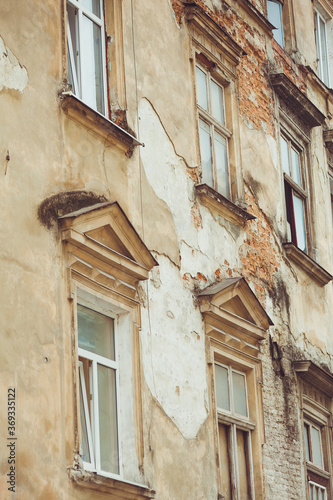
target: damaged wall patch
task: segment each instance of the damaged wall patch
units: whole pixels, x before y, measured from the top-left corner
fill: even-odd
[[[0,36],[0,92],[4,89],[12,90],[16,90],[22,92],[26,86],[28,81],[28,76],[26,68],[22,66],[18,60],[10,50],[6,47],[2,38]]]

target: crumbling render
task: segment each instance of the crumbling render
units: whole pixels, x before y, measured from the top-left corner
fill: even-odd
[[[6,47],[2,38],[0,36],[0,92],[4,89],[12,90],[16,90],[22,93],[28,82],[28,76],[26,68],[22,66],[18,60],[10,50]]]

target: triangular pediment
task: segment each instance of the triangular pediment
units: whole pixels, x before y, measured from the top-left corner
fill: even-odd
[[[111,276],[116,275],[119,279],[131,282],[135,280],[147,279],[149,272],[157,263],[117,202],[109,202],[98,204],[67,214],[59,219],[63,241],[70,245],[69,251],[78,258],[78,262],[83,263],[93,268],[99,269]]]
[[[268,316],[248,284],[243,277],[226,279],[212,285],[201,291],[198,297],[201,311],[204,316],[206,327],[206,333],[217,337],[222,341],[255,355],[258,350],[257,343],[264,338],[267,330],[272,323]]]
[[[110,224],[86,232],[85,234],[89,237],[96,241],[120,254],[129,258],[135,260],[132,254],[128,250],[124,244],[111,226]]]
[[[272,324],[272,322],[261,305],[259,301],[244,278],[239,277],[235,278],[227,278],[208,287],[199,293],[199,297],[202,302],[208,302],[219,308],[227,311],[245,321],[265,330]]]
[[[229,300],[224,303],[223,304],[223,308],[228,311],[242,318],[247,321],[254,323],[255,323],[255,321],[242,301],[239,296],[235,296]]]

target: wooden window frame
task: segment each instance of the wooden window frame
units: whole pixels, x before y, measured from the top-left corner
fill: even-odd
[[[299,377],[298,381],[300,398],[300,441],[303,447],[304,476],[306,487],[307,500],[311,500],[309,483],[321,489],[326,488],[326,493],[325,500],[332,500],[333,496],[332,479],[332,399],[333,395],[332,386],[332,376],[309,361],[300,361],[295,363],[295,367]],[[310,460],[307,459],[304,432],[305,425],[312,426],[320,431],[322,466],[315,465],[310,451]]]
[[[121,454],[122,448],[118,445],[121,441],[120,428],[120,421],[118,395],[122,389],[119,382],[118,343],[119,332],[118,331],[118,315],[112,312],[112,304],[109,304],[109,308],[106,313],[100,311],[98,306],[91,310],[98,312],[104,316],[113,319],[115,356],[115,360],[110,359],[93,353],[82,348],[78,347],[78,368],[79,372],[78,379],[80,381],[79,388],[82,392],[84,403],[84,415],[80,415],[80,423],[84,418],[87,431],[90,427],[90,432],[88,430],[88,442],[90,434],[91,442],[89,448],[90,453],[93,458],[90,462],[83,461],[85,470],[93,471],[106,477],[117,478],[123,477],[121,470]],[[116,412],[116,424],[117,429],[116,433],[117,447],[118,451],[117,458],[119,473],[111,473],[102,469],[100,455],[99,417],[98,394],[98,383],[97,364],[111,369],[115,372]],[[89,370],[91,393],[91,412],[90,419],[87,410],[87,391],[85,390],[85,383],[83,373],[83,364],[81,359],[84,359],[91,363],[91,370]],[[84,299],[78,297],[77,304],[88,308]],[[81,437],[81,451],[82,449],[82,435]],[[79,330],[77,336],[79,338]]]
[[[208,105],[208,111],[201,107],[198,101],[198,91],[197,78],[196,80],[197,110],[198,116],[199,142],[200,144],[200,120],[204,122],[209,128],[210,144],[211,158],[212,184],[204,180],[203,175],[202,160],[201,163],[201,173],[203,182],[206,183],[216,191],[222,194],[225,198],[229,199],[231,198],[230,175],[228,143],[232,135],[231,131],[226,124],[226,105],[225,107],[226,86],[225,81],[217,78],[212,75],[209,65],[206,66],[202,63],[196,61],[196,70],[198,69],[204,73],[206,78],[207,99]],[[215,133],[221,135],[226,142],[226,167],[228,179],[226,189],[223,190],[218,178],[217,167],[217,161],[215,147]],[[214,82],[220,88],[222,92],[224,123],[219,122],[213,115],[212,111],[211,82]]]
[[[117,202],[104,202],[65,215],[60,218],[59,223],[65,253],[64,266],[64,274],[67,278],[67,295],[70,306],[67,311],[67,325],[71,325],[65,340],[68,364],[66,368],[68,375],[73,374],[72,384],[68,384],[68,390],[72,395],[74,404],[67,407],[68,417],[73,424],[66,426],[66,438],[72,445],[74,456],[68,457],[71,464],[68,468],[70,479],[78,486],[108,494],[115,498],[144,500],[154,498],[156,493],[140,480],[144,477],[144,444],[142,412],[142,398],[139,331],[141,327],[141,308],[137,298],[137,286],[139,281],[148,279],[150,269],[157,263],[135,230]],[[96,461],[83,463],[80,412],[80,363],[79,358],[82,354],[85,359],[114,368],[118,367],[118,373],[127,374],[116,382],[117,390],[117,424],[119,455],[119,475],[101,470]],[[115,353],[119,353],[116,364],[108,358],[90,352],[78,344],[78,328],[77,303],[114,319],[115,341]],[[98,389],[95,372],[95,394]]]
[[[230,488],[232,500],[237,500],[240,494],[239,459],[237,455],[237,439],[236,434],[238,430],[246,433],[246,450],[244,459],[246,464],[248,485],[248,490],[249,500],[253,500],[261,498],[259,485],[260,483],[260,464],[254,462],[254,457],[258,452],[258,436],[260,433],[260,423],[262,423],[262,417],[259,413],[261,406],[259,403],[260,398],[259,391],[257,387],[258,377],[260,378],[261,368],[260,361],[248,355],[237,353],[237,349],[231,349],[210,339],[211,356],[213,367],[213,405],[215,417],[217,433],[216,439],[217,453],[219,460],[219,474],[221,474],[222,461],[219,438],[219,426],[223,426],[227,428],[228,436],[228,452],[230,472]],[[219,365],[237,373],[242,374],[245,378],[246,396],[247,410],[248,416],[239,415],[230,409],[230,411],[224,410],[217,407],[215,372],[215,365]],[[219,488],[222,496],[224,494],[221,477],[219,483]]]

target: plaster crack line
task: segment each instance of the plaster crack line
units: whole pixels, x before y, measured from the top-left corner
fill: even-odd
[[[177,153],[175,146],[172,140],[163,123],[161,119],[159,114],[154,106],[150,100],[146,97],[142,97],[142,99],[146,100],[150,105],[157,117],[165,133],[169,140],[172,145],[175,155],[179,158],[184,162],[186,167],[190,169],[195,168],[190,166],[185,158],[181,155]]]
[[[170,256],[165,253],[157,251],[158,250],[150,249],[150,253],[151,252],[157,255],[162,256],[166,258],[176,267],[180,270],[180,265],[176,263],[176,262],[172,260]]]

